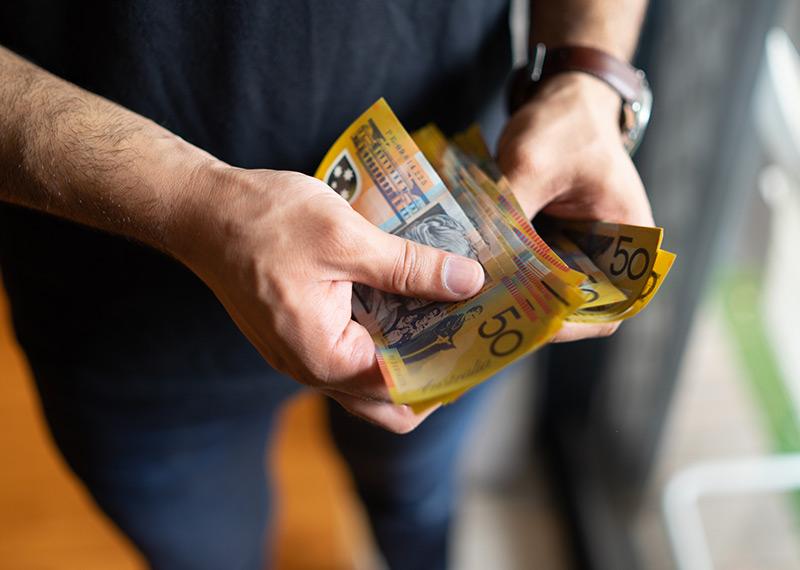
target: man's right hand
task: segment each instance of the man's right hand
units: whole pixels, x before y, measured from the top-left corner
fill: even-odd
[[[238,169],[211,162],[193,176],[191,185],[182,191],[181,205],[175,209],[170,251],[198,274],[217,295],[241,330],[274,368],[331,396],[352,413],[395,432],[408,432],[425,419],[404,406],[392,405],[377,365],[374,344],[366,328],[351,319],[352,282],[362,283],[394,294],[453,302],[474,295],[483,285],[483,270],[477,262],[385,233],[354,211],[344,199],[319,180],[294,172]]]
[[[353,413],[395,432],[407,432],[423,421],[406,407],[392,405],[377,366],[373,342],[364,327],[351,320],[351,283],[358,282],[403,295],[453,301],[474,295],[482,285],[484,275],[478,263],[385,234],[351,209],[347,202],[322,182],[297,173],[237,169],[224,164],[147,119],[57,78],[0,46],[0,199],[132,238],[172,254],[199,275],[217,295],[240,328],[270,364],[303,383],[330,395]]]

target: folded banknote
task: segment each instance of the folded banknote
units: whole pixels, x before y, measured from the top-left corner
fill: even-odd
[[[404,297],[353,284],[353,315],[374,337],[379,365],[394,402],[411,405],[417,411],[452,401],[469,389],[550,340],[565,322],[607,322],[629,318],[644,308],[657,292],[676,256],[660,249],[664,230],[600,222],[548,221],[541,236],[525,216],[508,183],[492,159],[477,127],[448,140],[433,124],[409,135],[382,98],[355,120],[327,152],[315,175],[348,200],[352,207],[378,227],[395,235],[477,260],[485,270],[485,285],[472,299],[452,304]]]

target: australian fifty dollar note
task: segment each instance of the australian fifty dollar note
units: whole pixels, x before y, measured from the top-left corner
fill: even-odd
[[[551,338],[560,328],[564,319],[578,308],[583,298],[577,285],[585,276],[576,279],[574,271],[562,268],[570,280],[563,281],[551,266],[539,262],[530,252],[490,245],[486,228],[475,226],[480,212],[463,210],[474,202],[457,201],[382,98],[351,124],[329,150],[315,174],[348,201],[355,210],[383,230],[420,243],[478,260],[486,275],[484,287],[474,298],[458,303],[439,303],[389,294],[355,283],[353,290],[353,314],[375,340],[379,365],[394,402],[409,404],[419,410],[439,402],[447,402]],[[541,278],[552,283],[570,302],[541,297]]]

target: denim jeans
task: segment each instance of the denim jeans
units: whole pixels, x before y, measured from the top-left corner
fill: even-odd
[[[155,569],[186,570],[256,569],[264,567],[264,538],[271,502],[264,455],[278,406],[299,389],[297,385],[253,357],[235,373],[209,364],[158,366],[158,358],[143,364],[110,359],[90,366],[68,361],[55,362],[30,359],[51,433],[67,462],[88,488],[97,503],[131,539]],[[393,435],[349,415],[334,402],[329,402],[329,422],[334,441],[349,465],[371,521],[375,537],[391,569],[446,568],[448,531],[456,499],[456,463],[487,390],[485,385],[435,413],[412,434]]]

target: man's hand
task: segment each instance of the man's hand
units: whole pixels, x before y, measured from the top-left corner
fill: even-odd
[[[530,218],[540,212],[567,219],[598,220],[652,226],[653,220],[649,203],[639,176],[621,141],[618,121],[620,106],[620,97],[601,81],[585,74],[567,73],[550,79],[534,97],[517,111],[508,123],[498,145],[498,160],[526,214]],[[568,341],[611,334],[618,328],[616,324],[595,325],[566,323],[553,341]]]
[[[240,170],[212,162],[194,177],[194,186],[186,190],[170,244],[172,253],[196,272],[217,295],[239,327],[273,367],[333,397],[349,411],[394,432],[408,432],[428,415],[416,416],[409,408],[392,404],[377,365],[374,344],[366,328],[351,319],[352,282],[358,282],[401,295],[447,301],[461,300],[477,293],[483,283],[483,270],[477,262],[385,233],[354,211],[342,197],[318,180],[293,172]]]
[[[376,364],[374,345],[366,329],[351,320],[351,288],[354,281],[404,295],[451,302],[474,295],[483,284],[483,270],[477,262],[413,243],[381,231],[351,209],[347,202],[322,182],[298,173],[244,170],[230,167],[143,117],[55,77],[0,47],[0,199],[132,238],[169,253],[195,271],[218,296],[240,328],[272,366],[333,397],[353,413],[395,432],[409,432],[425,418],[413,414],[409,408],[392,404]]]

